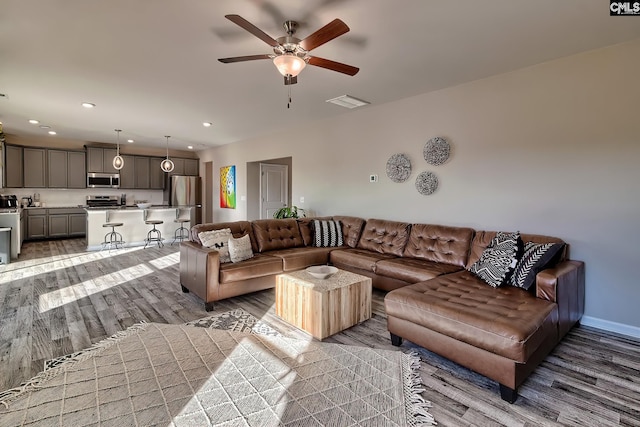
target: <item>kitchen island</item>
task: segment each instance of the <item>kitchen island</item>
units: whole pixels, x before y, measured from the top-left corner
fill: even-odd
[[[123,223],[121,227],[116,227],[115,231],[121,234],[124,241],[124,246],[127,247],[144,245],[147,234],[154,226],[145,224],[145,220],[160,220],[164,223],[155,226],[161,233],[165,244],[171,243],[174,238],[174,232],[181,225],[173,220],[177,218],[193,218],[195,214],[193,207],[176,207],[158,206],[145,209],[134,207],[107,208],[101,209],[87,208],[87,233],[86,237],[87,245],[87,250],[97,250],[102,249],[102,243],[107,233],[111,232],[111,227],[103,227],[104,223],[113,222]],[[185,228],[190,229],[193,221],[182,224]],[[154,242],[152,247],[158,245]]]

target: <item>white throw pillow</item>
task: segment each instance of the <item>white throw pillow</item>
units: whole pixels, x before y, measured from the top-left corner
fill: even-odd
[[[236,239],[231,237],[228,242],[228,247],[231,261],[235,263],[248,259],[252,258],[253,254],[249,235],[244,235],[243,237]]]
[[[228,246],[229,239],[233,237],[230,228],[208,231],[199,233],[198,236],[204,247],[216,249],[219,253],[220,263],[226,263],[231,262]]]

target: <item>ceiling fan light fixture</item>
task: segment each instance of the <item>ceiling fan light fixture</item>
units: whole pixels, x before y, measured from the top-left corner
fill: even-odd
[[[306,64],[305,60],[300,57],[290,53],[286,53],[275,57],[273,59],[274,64],[280,73],[284,76],[289,76],[295,77],[305,68]]]

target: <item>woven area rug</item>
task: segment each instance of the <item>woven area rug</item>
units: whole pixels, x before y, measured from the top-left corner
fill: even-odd
[[[190,326],[147,323],[133,326],[51,369],[43,372],[19,388],[0,394],[0,419],[3,426],[44,425],[84,426],[88,425],[117,426],[201,426],[214,425],[237,426],[418,426],[435,424],[428,410],[429,405],[420,394],[423,390],[416,370],[420,362],[417,356],[396,351],[266,336]]]
[[[258,319],[243,309],[239,308],[233,310],[199,319],[185,323],[188,325],[199,327],[219,329],[273,336],[281,336],[281,334],[275,330],[265,322]],[[82,351],[44,361],[44,371],[55,367],[69,359],[73,359],[84,352]]]

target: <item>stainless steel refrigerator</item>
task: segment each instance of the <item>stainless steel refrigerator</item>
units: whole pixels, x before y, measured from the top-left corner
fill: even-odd
[[[200,224],[202,219],[201,190],[201,178],[197,176],[174,176],[176,175],[170,177],[169,184],[169,205],[177,207],[193,207],[195,212],[195,218],[192,218],[192,225]]]

